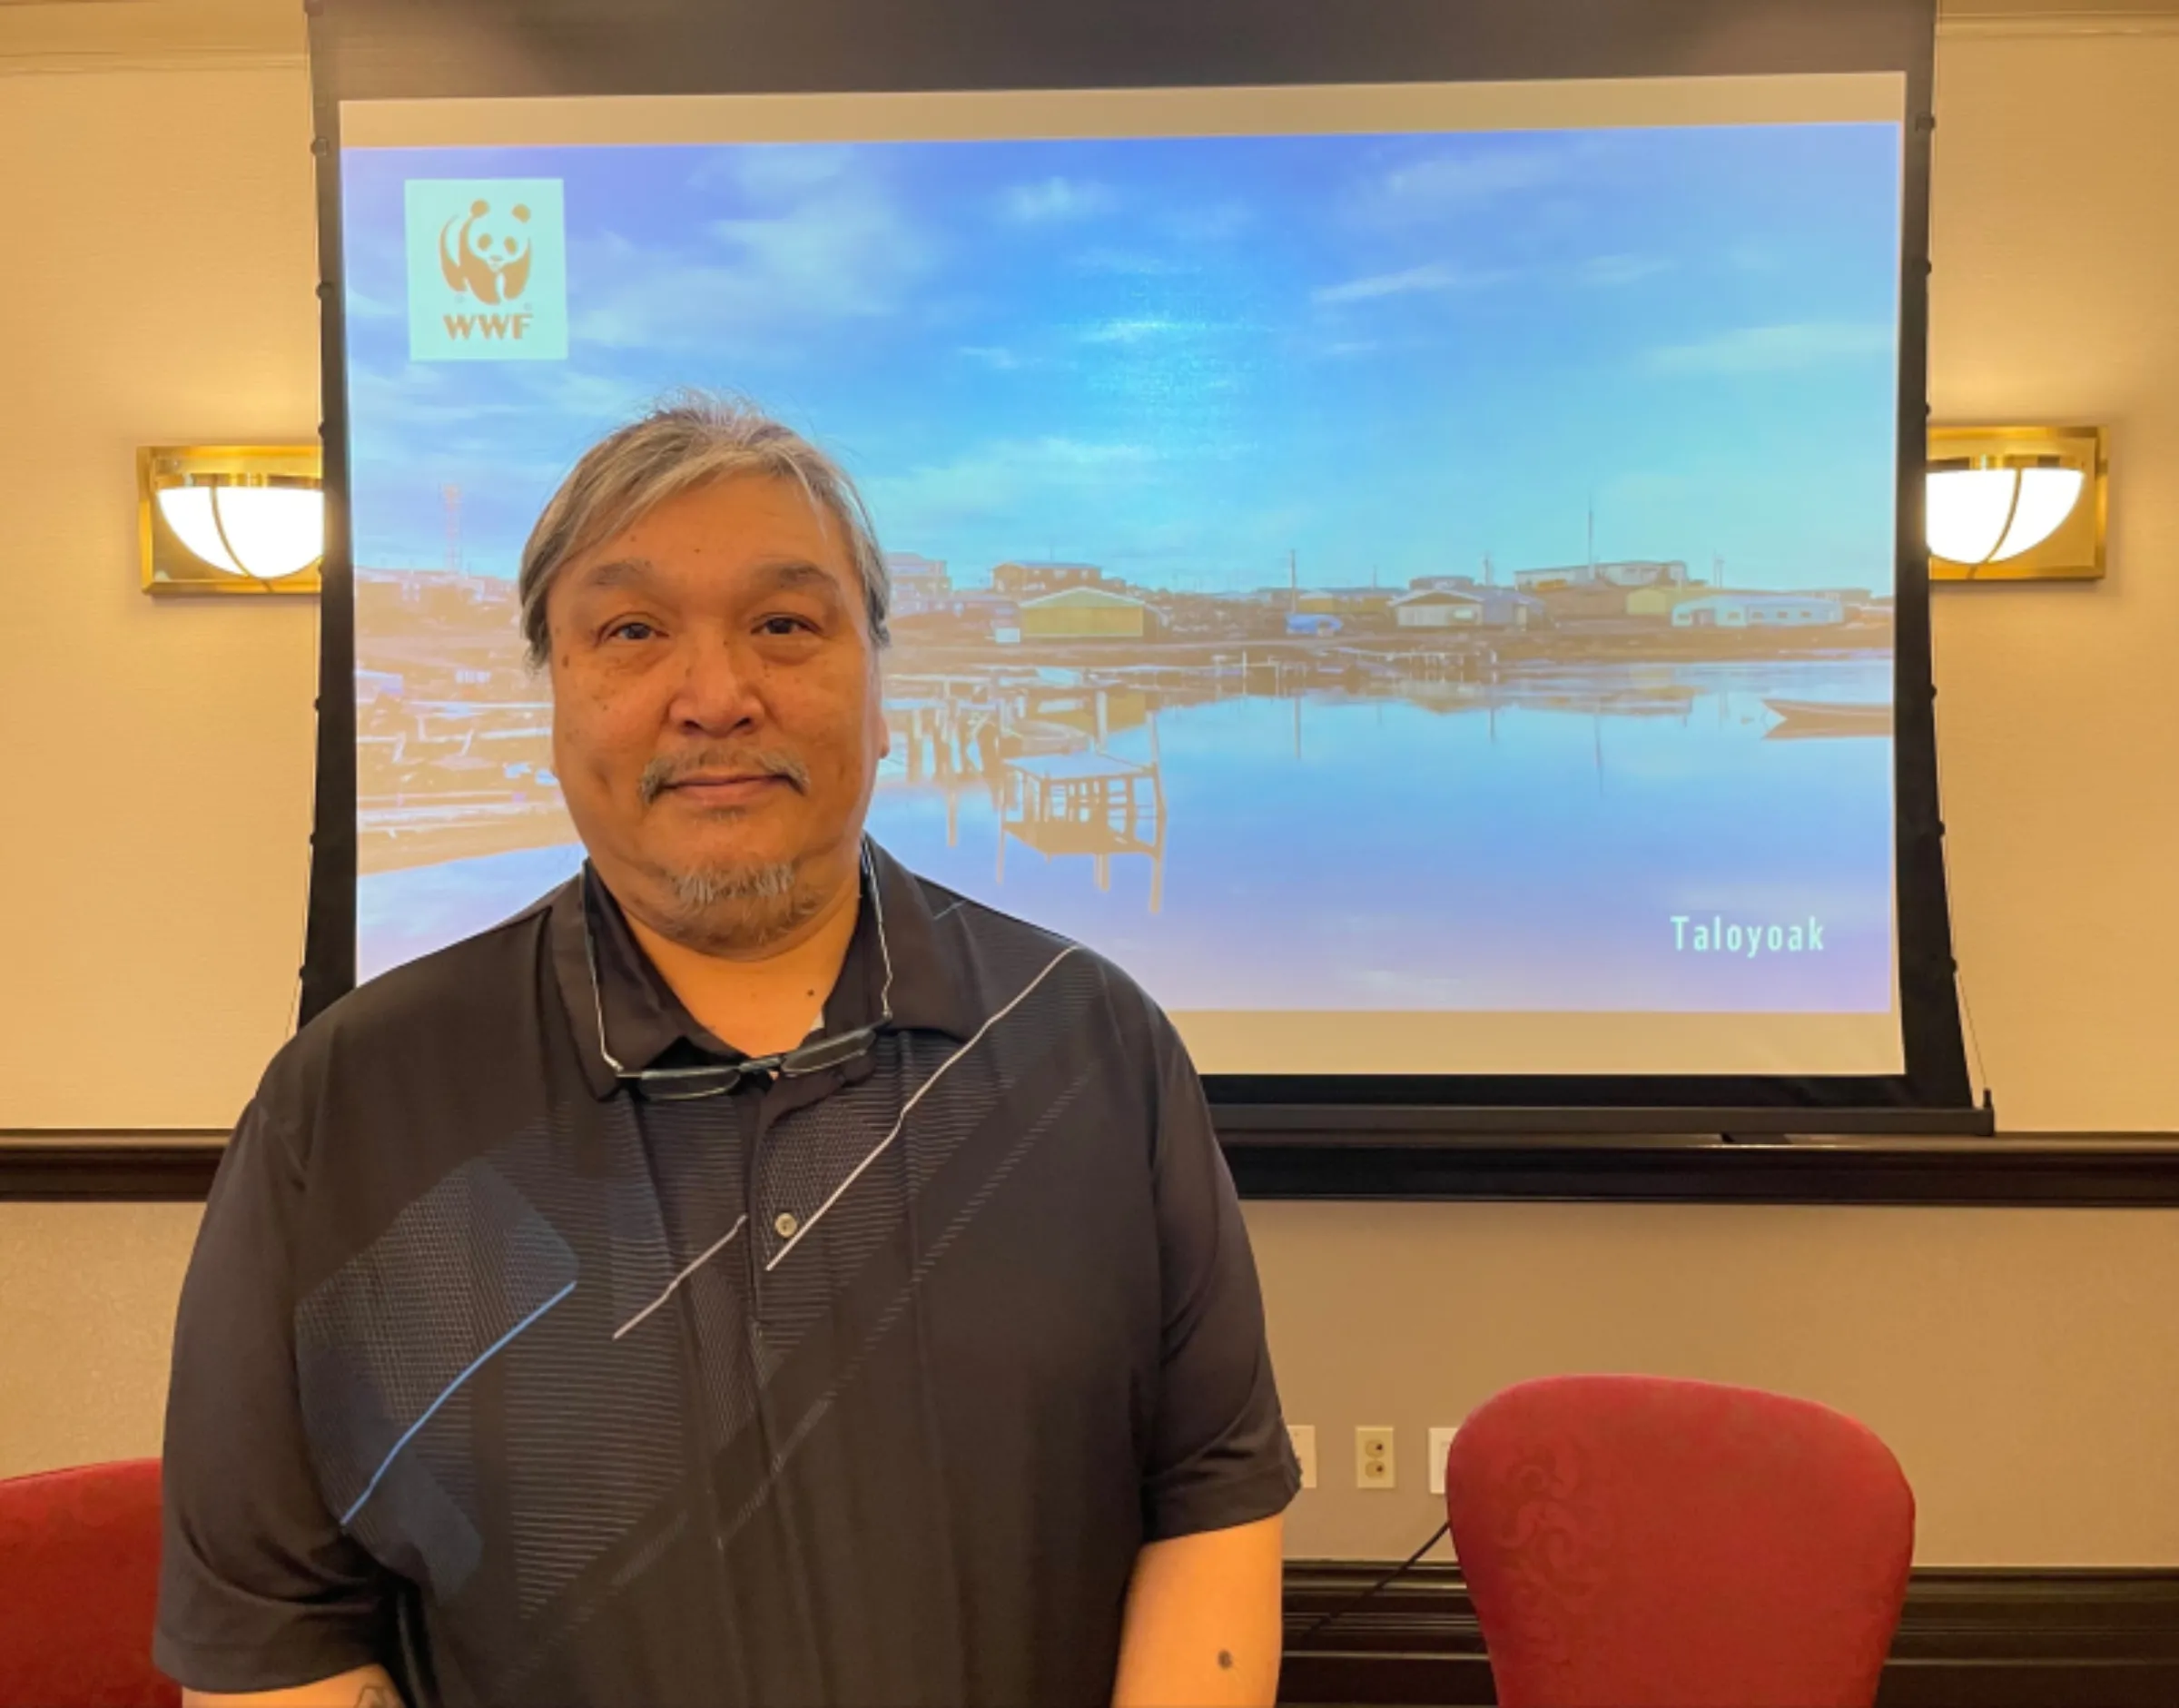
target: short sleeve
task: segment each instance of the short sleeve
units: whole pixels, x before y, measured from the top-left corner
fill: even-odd
[[[1157,1036],[1159,1078],[1154,1179],[1160,1257],[1163,1321],[1161,1380],[1144,1503],[1145,1536],[1153,1541],[1231,1527],[1272,1516],[1287,1507],[1301,1482],[1283,1419],[1268,1352],[1258,1279],[1238,1201],[1215,1135],[1200,1083],[1178,1036],[1161,1022]]]
[[[291,1134],[269,1111],[262,1092],[240,1123],[216,1176],[183,1287],[174,1341],[164,1443],[163,1560],[153,1657],[162,1670],[192,1690],[246,1693],[303,1684],[389,1658],[395,1632],[391,1579],[339,1525],[324,1504],[311,1461],[299,1400],[293,1337],[293,1251],[301,1188]]]

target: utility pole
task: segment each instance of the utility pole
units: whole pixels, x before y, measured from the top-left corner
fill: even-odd
[[[1294,615],[1298,612],[1297,554],[1294,548],[1289,548],[1289,612]]]
[[[444,508],[446,550],[445,568],[449,574],[459,575],[463,570],[461,546],[461,489],[458,484],[444,484],[442,488],[442,503]]]

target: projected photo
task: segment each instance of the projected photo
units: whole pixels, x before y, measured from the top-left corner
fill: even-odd
[[[1077,139],[350,148],[343,167],[357,631],[360,974],[365,977],[514,913],[580,861],[551,773],[549,686],[521,662],[512,580],[527,527],[577,454],[656,395],[685,383],[743,391],[833,451],[863,487],[892,567],[895,643],[885,663],[893,751],[880,777],[870,830],[914,870],[1108,953],[1178,1015],[1888,1015],[1894,1008],[1892,676],[1900,140],[1893,123],[1830,123],[1375,134],[1104,136]],[[1659,1071],[1714,1065],[1683,1047]]]

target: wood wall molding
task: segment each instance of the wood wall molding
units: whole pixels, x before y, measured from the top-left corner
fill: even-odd
[[[2085,36],[2179,34],[2179,0],[1938,0],[1938,37]]]
[[[1929,1568],[1917,1571],[1878,1697],[1878,1708],[2168,1708],[2179,1700],[2179,1570],[2042,1570]],[[1403,1704],[1406,1708],[1491,1703],[1494,1701],[1481,1631],[1456,1566],[1428,1565],[1413,1572],[1303,1642],[1310,1627],[1383,1577],[1390,1563],[1293,1563],[1287,1568],[1287,1644],[1280,1701],[1297,1704]]]
[[[2022,1134],[1990,1139],[1776,1138],[1752,1142],[1641,1140],[1597,1135],[1474,1135],[1416,1143],[1414,1135],[1355,1133],[1336,1146],[1319,1135],[1267,1144],[1252,1134],[1228,1135],[1228,1160],[1243,1198],[1385,1201],[1543,1200],[1587,1202],[1879,1204],[1938,1207],[2179,1208],[2179,1134]]]
[[[301,70],[304,64],[305,21],[300,0],[0,0],[0,74],[230,70],[274,68]]]
[[[1587,1140],[1568,1143],[1536,1135],[1429,1146],[1228,1146],[1228,1162],[1243,1198],[1375,1201],[1552,1201],[1653,1203],[1882,1204],[1957,1208],[2179,1208],[2179,1135],[2045,1135],[1988,1140],[1873,1140],[1651,1145]],[[0,1130],[0,1200],[202,1201],[208,1190],[228,1136],[219,1129],[105,1130]]]
[[[206,1196],[229,1136],[223,1129],[99,1130],[0,1130],[0,1201],[202,1201]]]

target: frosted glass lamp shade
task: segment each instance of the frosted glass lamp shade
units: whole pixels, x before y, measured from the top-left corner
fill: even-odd
[[[323,492],[310,489],[205,485],[165,489],[157,494],[162,517],[192,552],[217,569],[264,581],[279,580],[309,567],[323,555]]]
[[[1971,566],[1999,562],[2020,556],[2044,542],[2062,526],[2078,501],[2086,481],[2083,470],[2060,468],[1935,469],[1928,478],[1928,527],[1929,549],[1944,558]]]

